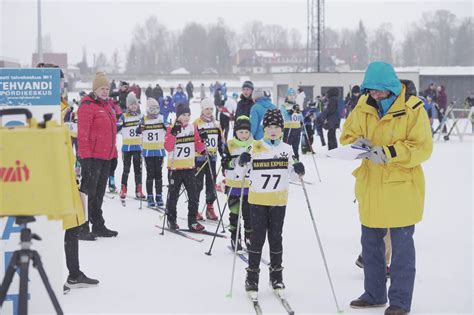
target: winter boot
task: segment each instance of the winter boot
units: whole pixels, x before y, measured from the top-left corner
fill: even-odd
[[[169,229],[173,230],[177,230],[179,229],[179,225],[177,224],[175,219],[172,219],[168,218],[168,225]]]
[[[245,282],[245,289],[247,292],[252,291],[258,292],[258,289],[259,275],[260,269],[256,269],[246,268],[247,274]]]
[[[155,203],[153,195],[148,195],[147,198],[147,206],[150,207],[156,207],[156,203]]]
[[[385,310],[384,315],[404,315],[409,313],[407,312],[400,307],[398,306],[390,306]]]
[[[137,184],[136,187],[136,198],[138,199],[142,199],[142,200],[146,198],[142,191],[142,186],[141,184]]]
[[[350,307],[353,308],[357,309],[372,308],[381,307],[385,306],[385,303],[381,304],[372,304],[366,301],[359,298],[350,302]]]
[[[127,194],[127,189],[126,185],[123,185],[122,183],[120,194],[120,199],[125,199]]]
[[[109,176],[108,183],[109,192],[114,193],[118,192],[117,191],[116,185],[115,184],[115,180],[114,176]]]
[[[206,214],[206,218],[213,221],[217,221],[218,220],[218,216],[215,213],[214,208],[212,203],[208,203],[207,205]]]
[[[65,286],[70,289],[79,288],[84,288],[96,286],[99,284],[99,281],[95,279],[88,278],[85,274],[81,272],[81,273],[78,277],[74,278],[68,277]]]
[[[161,207],[165,206],[164,205],[164,202],[162,198],[162,195],[161,194],[157,194],[155,198],[156,202],[156,206]]]
[[[283,267],[279,266],[274,268],[272,267],[270,267],[270,281],[272,286],[274,290],[283,289],[285,289],[285,285],[284,285],[282,277],[282,273]]]
[[[98,237],[115,237],[119,234],[118,233],[117,231],[109,230],[105,225],[103,226],[98,228],[94,228],[93,226],[93,231],[97,236]]]
[[[196,221],[192,221],[192,220],[188,222],[188,228],[192,231],[199,232],[204,230],[205,228],[205,227]]]
[[[233,250],[235,250],[236,242],[235,243],[236,235],[236,231],[235,229],[231,231],[231,246]],[[243,249],[241,245],[240,234],[237,240],[237,252],[240,253],[244,250]]]

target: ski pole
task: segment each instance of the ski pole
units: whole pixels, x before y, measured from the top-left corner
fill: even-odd
[[[338,314],[343,312],[339,307],[331,277],[329,271],[322,244],[318,231],[309,200],[308,194],[306,189],[304,180],[303,180],[302,176],[300,176],[300,180],[303,190],[308,208],[312,223],[317,239],[320,251],[328,278],[332,293],[336,306]]]
[[[320,182],[321,182],[321,178],[320,175],[314,155],[316,155],[315,154],[311,144],[309,138],[306,128],[303,122],[303,127],[307,142],[308,142],[308,146],[310,147],[312,155],[313,162],[315,166],[317,173],[319,181]]]
[[[209,249],[208,252],[205,252],[206,255],[210,256],[213,254],[211,253],[217,234],[218,234],[218,230],[221,223],[221,221],[223,226],[224,225],[223,222],[223,215],[222,215],[217,226]],[[223,213],[224,215],[227,205],[228,207],[228,201],[230,194],[232,190],[232,187],[229,187],[229,191],[227,195],[227,200],[225,204],[224,203]]]
[[[232,296],[235,271],[236,260],[237,256],[237,242],[240,231],[240,223],[242,216],[243,196],[246,177],[249,166],[247,165],[244,169],[243,173],[243,177],[241,186],[240,199],[239,212],[237,224],[235,245],[232,272],[231,279],[230,290],[228,294],[227,293],[227,297],[231,298]]]

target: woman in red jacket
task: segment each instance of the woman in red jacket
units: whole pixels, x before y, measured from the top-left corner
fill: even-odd
[[[88,221],[85,223],[80,234],[80,239],[87,240],[95,240],[96,237],[113,237],[118,235],[118,232],[110,230],[106,228],[101,209],[106,188],[112,158],[113,160],[116,150],[116,120],[115,113],[107,99],[109,94],[109,83],[107,78],[104,73],[98,72],[93,82],[93,92],[83,98],[78,111],[78,141],[79,155],[81,160],[82,174],[81,186],[80,190],[88,195],[88,208],[89,220],[92,225],[92,233],[90,233]]]

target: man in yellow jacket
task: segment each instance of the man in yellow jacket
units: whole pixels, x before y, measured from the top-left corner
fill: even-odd
[[[432,140],[429,120],[421,100],[406,93],[406,88],[398,79],[392,66],[382,62],[373,62],[368,66],[361,89],[363,94],[344,125],[340,140],[340,144],[353,144],[370,149],[359,156],[363,160],[361,164],[353,173],[356,179],[355,192],[359,207],[359,212],[362,229],[362,256],[364,260],[364,293],[350,304],[352,308],[383,307],[387,303],[385,248],[383,239],[389,229],[392,243],[391,282],[388,294],[390,305],[385,311],[385,315],[394,315],[405,314],[410,311],[415,277],[415,250],[413,238],[415,226],[422,218],[424,204],[425,186],[424,176],[421,164],[429,158],[432,152]]]

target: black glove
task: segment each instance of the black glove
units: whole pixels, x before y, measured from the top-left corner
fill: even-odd
[[[199,134],[202,140],[204,140],[208,139],[208,133],[206,131],[202,130],[203,131],[199,131]]]
[[[173,126],[171,130],[171,134],[174,136],[178,136],[176,135],[181,132],[182,128],[181,124],[177,122],[176,122],[174,126]]]
[[[140,126],[136,128],[135,133],[137,134],[141,134],[142,132],[141,127]]]
[[[232,159],[230,156],[226,155],[224,155],[221,159],[221,166],[223,170],[229,170],[231,168],[230,163]]]
[[[251,157],[250,153],[246,152],[243,152],[240,156],[238,162],[240,166],[244,166],[245,165],[251,161]]]
[[[304,163],[298,162],[294,163],[293,166],[294,170],[297,175],[301,176],[305,175],[305,168],[303,164]]]

